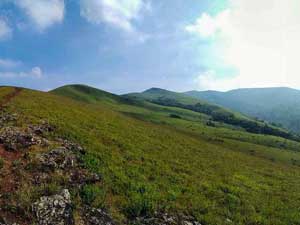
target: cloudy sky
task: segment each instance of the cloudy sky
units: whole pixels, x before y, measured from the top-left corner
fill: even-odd
[[[300,50],[300,0],[294,0],[128,0],[0,0],[0,85],[14,85],[43,90],[48,90],[65,84],[82,83],[117,93],[139,91],[152,87],[159,87],[178,91],[211,89],[218,90],[226,90],[245,87],[257,87],[288,86],[300,89],[300,69],[298,65]]]

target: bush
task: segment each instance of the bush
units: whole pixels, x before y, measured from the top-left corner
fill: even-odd
[[[170,114],[169,116],[172,118],[179,119],[183,118],[182,117],[176,114]]]
[[[155,209],[155,205],[156,205],[151,197],[151,196],[144,194],[135,194],[133,195],[132,195],[127,204],[125,208],[125,212],[130,218],[141,216],[147,216],[152,215]]]
[[[103,208],[105,204],[105,201],[106,193],[103,189],[98,186],[94,185],[85,185],[82,189],[80,193],[81,198],[85,204],[98,208]]]
[[[146,186],[142,186],[134,190],[132,190],[129,194],[127,203],[124,209],[126,215],[131,218],[141,216],[151,216],[154,212],[156,208],[157,204],[157,199],[155,195],[156,192],[154,190],[144,187]]]

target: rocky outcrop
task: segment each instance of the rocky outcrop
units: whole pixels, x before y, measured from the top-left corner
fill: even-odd
[[[154,213],[156,214],[152,217],[139,217],[134,220],[133,224],[146,225],[200,225],[202,224],[198,222],[192,217],[190,217],[182,215],[173,216],[166,213]]]
[[[51,169],[49,170],[62,169],[73,168],[77,166],[78,164],[78,157],[67,149],[63,147],[61,147],[52,150],[39,156],[38,160],[39,160],[41,164],[43,169]]]
[[[96,174],[97,173],[92,173],[84,169],[75,169],[77,170],[70,171],[69,177],[69,181],[70,185],[75,186],[81,187],[82,186],[88,184],[93,184],[101,181],[101,179],[100,175]]]
[[[46,139],[40,137],[29,131],[22,131],[21,129],[14,127],[6,127],[0,131],[0,143],[1,145],[2,143],[6,150],[10,151],[14,151],[23,150],[31,146],[36,145],[47,146],[48,142]]]
[[[52,132],[56,129],[53,126],[48,123],[44,121],[41,122],[41,123],[37,125],[33,125],[29,126],[29,130],[36,135],[42,136],[50,132]]]
[[[17,119],[17,114],[15,114],[5,113],[3,110],[0,115],[0,127],[1,127],[10,122],[16,121]]]
[[[41,225],[72,225],[74,224],[72,211],[71,199],[69,191],[65,189],[59,194],[58,194],[51,196],[47,196],[41,197],[39,201],[35,202],[33,205],[33,211],[35,214],[36,219],[38,224]]]
[[[62,146],[69,150],[73,152],[73,153],[80,154],[84,155],[85,153],[85,149],[83,147],[76,143],[72,142],[68,140],[63,140],[61,139],[59,140],[62,144]]]
[[[84,210],[85,214],[84,216],[85,224],[88,225],[114,225],[116,224],[112,218],[108,213],[101,209],[97,209],[89,207],[88,207]]]

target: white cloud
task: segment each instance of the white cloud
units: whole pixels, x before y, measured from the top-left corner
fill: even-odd
[[[282,80],[275,78],[276,79],[271,79],[270,80],[268,76],[260,76],[259,74],[255,74],[252,76],[244,76],[240,75],[229,77],[221,77],[213,70],[209,70],[207,71],[199,74],[194,81],[199,89],[202,90],[213,90],[226,91],[239,88],[246,88],[267,87],[288,86],[293,87],[292,83],[288,84],[284,81],[286,80]]]
[[[197,82],[202,81],[202,89],[205,83],[211,89],[225,89],[245,87],[256,87],[287,86],[300,88],[300,69],[299,65],[300,43],[300,1],[296,0],[235,0],[231,0],[229,8],[214,16],[204,14],[193,24],[186,27],[187,31],[194,33],[205,39],[210,38],[223,44],[223,48],[220,48],[217,53],[221,56],[225,64],[232,66],[239,72],[235,77],[225,78],[221,78],[216,74],[209,73],[200,75]]]
[[[0,19],[0,41],[3,40],[7,39],[8,38],[12,35],[12,30],[9,26],[5,21]]]
[[[230,13],[230,10],[226,10],[217,15],[218,16],[213,17],[206,13],[204,13],[197,19],[195,23],[190,25],[186,26],[186,31],[193,33],[199,34],[201,37],[205,38],[213,36],[219,31],[221,31],[224,26],[228,21],[228,17]]]
[[[14,68],[22,64],[20,61],[10,60],[12,59],[1,59],[0,57],[0,68]]]
[[[65,8],[64,0],[14,0],[15,4],[25,11],[26,13],[34,23],[36,25],[39,30],[43,30],[57,23],[61,23],[63,21]]]
[[[0,72],[0,78],[30,78],[39,79],[43,77],[43,73],[40,67],[33,67],[29,72],[25,72],[21,71],[22,72]]]
[[[109,24],[122,29],[126,31],[131,32],[136,31],[132,24],[133,20],[139,19],[140,14],[143,9],[149,9],[149,3],[147,4],[141,0],[80,0],[81,16],[84,17],[88,21],[96,24],[105,23]]]
[[[32,77],[39,78],[41,78],[43,75],[43,73],[40,67],[34,67],[33,69],[32,67],[31,73],[30,73]]]

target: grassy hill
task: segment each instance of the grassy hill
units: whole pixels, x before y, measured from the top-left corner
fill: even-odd
[[[170,214],[191,216],[202,224],[297,224],[300,220],[299,210],[300,200],[300,160],[300,143],[279,137],[251,133],[216,121],[216,126],[207,126],[206,122],[210,120],[209,115],[182,108],[158,105],[140,100],[132,101],[123,100],[123,98],[93,89],[70,86],[62,88],[49,93],[23,89],[15,96],[5,103],[5,112],[19,115],[15,126],[24,127],[47,121],[56,131],[47,137],[51,141],[59,137],[74,141],[86,148],[86,154],[81,156],[85,167],[89,170],[101,174],[102,182],[97,184],[89,184],[77,189],[73,187],[71,191],[74,206],[75,224],[81,224],[77,212],[86,204],[107,209],[116,220],[126,223],[134,222],[136,217],[146,216],[151,217],[155,216],[155,211],[167,212]],[[1,213],[16,213],[21,216],[20,211],[25,210],[28,204],[51,190],[53,192],[66,187],[57,178],[37,186],[28,187],[24,184],[17,188],[11,196],[12,200],[8,203],[1,200]],[[14,88],[0,88],[0,100],[5,99],[8,94],[14,92]],[[27,221],[32,221],[30,209],[26,215]],[[28,153],[33,154],[41,150],[34,148]]]
[[[197,91],[186,92],[185,94],[199,99],[208,101],[231,109],[243,113],[247,115],[278,124],[295,132],[300,132],[300,124],[299,120],[300,116],[300,91],[289,88],[254,88],[252,89],[239,89],[226,92],[208,91],[199,92]]]
[[[241,114],[221,107],[183,94],[161,89],[156,88],[152,88],[141,93],[132,93],[125,96],[131,99],[142,99],[161,105],[177,107],[187,109],[193,111],[202,113],[210,116],[211,120],[221,122],[242,128],[249,132],[274,135],[296,140],[300,138],[296,136],[279,127],[274,126],[267,123],[252,119]]]
[[[117,95],[112,94],[95,88],[84,85],[79,85],[74,84],[76,85],[69,85],[60,87],[51,91],[53,93],[59,95],[61,95],[72,98],[76,100],[85,102],[90,103],[94,103],[100,100],[104,100],[109,101],[113,103],[117,103],[122,101],[122,98]]]

